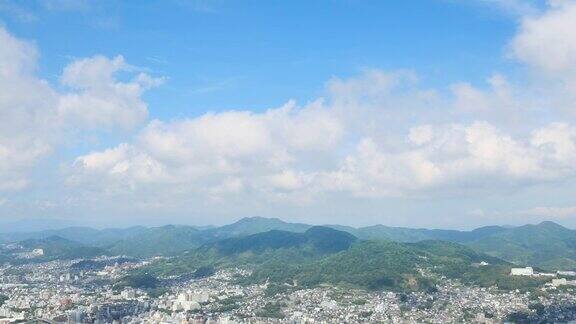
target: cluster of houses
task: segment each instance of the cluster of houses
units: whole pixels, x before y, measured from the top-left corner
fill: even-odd
[[[166,309],[174,311],[189,311],[196,310],[201,308],[201,304],[209,301],[210,295],[205,291],[187,291],[179,294],[176,299],[169,298],[160,302],[159,304],[159,308]]]

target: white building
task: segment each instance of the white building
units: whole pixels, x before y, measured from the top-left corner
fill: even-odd
[[[531,267],[527,267],[523,268],[512,268],[510,274],[514,276],[533,276],[534,274],[533,268]]]
[[[121,293],[122,298],[127,299],[134,299],[136,298],[136,294],[135,290],[131,289],[125,289],[127,290],[123,290]]]
[[[557,271],[558,276],[559,275],[566,276],[576,276],[576,271]]]
[[[552,279],[552,285],[555,287],[566,285],[568,284],[567,280],[565,278],[562,278],[558,279]]]
[[[209,293],[201,290],[200,291],[196,291],[192,292],[188,291],[189,292],[183,292],[178,295],[178,301],[193,301],[199,303],[203,303],[208,301],[210,297]]]
[[[539,273],[535,274],[536,276],[547,277],[556,277],[556,273]]]

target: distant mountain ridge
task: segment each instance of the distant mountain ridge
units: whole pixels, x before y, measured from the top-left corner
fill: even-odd
[[[482,237],[506,230],[506,228],[498,226],[488,226],[475,229],[471,231],[446,230],[440,229],[419,229],[400,227],[391,227],[383,225],[375,225],[366,227],[356,228],[334,225],[330,227],[347,231],[362,239],[376,240],[380,240],[384,239],[399,242],[416,242],[426,240],[442,240],[456,242],[466,242],[473,241]]]
[[[528,265],[551,269],[555,268],[576,269],[576,231],[551,222],[543,222],[539,224],[514,227],[502,226],[487,226],[468,231],[433,229],[418,229],[377,225],[358,228],[339,225],[326,225],[322,228],[329,228],[349,233],[361,240],[382,240],[406,243],[412,243],[430,240],[437,240],[460,243],[471,247],[475,250],[521,265]],[[24,232],[0,234],[0,242],[15,242],[31,239],[43,239],[56,236],[87,246],[99,247],[113,254],[137,257],[147,257],[159,255],[177,255],[185,251],[223,240],[242,237],[275,230],[284,232],[303,233],[314,227],[313,225],[285,222],[277,218],[249,217],[224,226],[199,228],[185,225],[170,225],[149,228],[138,226],[121,229],[108,229],[98,230],[87,227],[72,227],[56,230],[50,230],[28,233]]]
[[[106,255],[109,253],[105,250],[97,247],[87,246],[81,244],[58,236],[50,236],[50,237],[39,239],[29,239],[20,242],[20,245],[25,248],[32,249],[43,249],[43,254],[42,259],[67,259],[90,258],[98,256]]]
[[[67,227],[60,229],[54,229],[31,232],[0,233],[0,242],[8,243],[9,242],[15,242],[30,239],[41,239],[56,236],[84,244],[97,245],[106,245],[113,241],[115,241],[130,237],[146,230],[146,227],[140,226],[133,226],[135,227],[121,228],[111,228],[99,230],[88,227]]]
[[[315,225],[285,222],[277,218],[253,217],[245,217],[231,224],[218,227],[208,226],[200,227],[185,225],[168,225],[157,227],[151,227],[137,226],[125,228],[110,228],[99,230],[88,227],[68,227],[60,229],[29,232],[0,233],[0,242],[15,242],[32,238],[37,239],[52,236],[58,236],[81,243],[100,246],[109,245],[118,241],[150,235],[158,235],[153,232],[180,231],[186,231],[191,233],[197,231],[208,237],[207,241],[231,237],[248,235],[273,230],[282,230],[294,232],[303,232]],[[321,225],[348,232],[362,239],[384,239],[401,242],[414,242],[433,239],[445,240],[461,242],[470,241],[486,234],[507,229],[499,226],[489,226],[476,229],[472,231],[445,230],[437,229],[418,229],[377,225],[357,228],[339,225]]]
[[[309,229],[312,225],[297,223],[291,223],[283,221],[277,218],[253,217],[247,217],[239,220],[234,223],[210,229],[206,231],[215,237],[227,236],[228,237],[249,235],[274,230],[280,230],[294,232],[303,232]]]
[[[569,229],[550,221],[546,221],[536,225],[526,225],[513,228],[481,238],[469,244],[472,248],[509,261],[519,264],[531,265],[550,269],[559,268],[576,269],[576,231]]]

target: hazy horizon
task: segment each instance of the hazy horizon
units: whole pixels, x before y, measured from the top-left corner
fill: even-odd
[[[570,229],[575,229],[561,223],[548,220],[530,223],[508,224],[487,224],[475,227],[452,227],[429,227],[407,226],[396,226],[379,223],[361,225],[357,225],[337,223],[325,223],[299,222],[273,217],[252,216],[254,217],[241,217],[225,223],[199,224],[189,223],[137,223],[114,226],[108,226],[105,224],[75,223],[64,220],[24,219],[11,222],[0,223],[0,233],[37,232],[48,230],[58,230],[76,227],[85,227],[99,230],[112,229],[123,229],[135,227],[139,227],[154,228],[166,226],[189,226],[196,227],[200,229],[214,228],[232,224],[247,219],[275,219],[286,223],[295,224],[302,224],[316,226],[342,226],[356,228],[361,228],[380,225],[389,227],[417,229],[469,231],[484,227],[497,226],[507,228],[512,228],[527,225],[537,225],[546,222],[552,222]]]

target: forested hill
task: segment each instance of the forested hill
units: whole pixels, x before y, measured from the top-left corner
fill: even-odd
[[[425,241],[417,243],[402,243],[386,241],[366,241],[357,239],[349,233],[324,227],[313,227],[303,233],[297,233],[274,230],[239,238],[229,239],[206,245],[177,257],[157,262],[139,271],[161,277],[168,277],[192,274],[201,268],[247,267],[254,270],[249,282],[267,282],[311,287],[322,284],[345,285],[366,289],[418,290],[434,287],[434,277],[445,276],[456,278],[473,277],[480,267],[499,269],[510,265],[499,259],[480,253],[460,244],[440,241]],[[433,276],[424,276],[427,271]],[[487,266],[480,265],[488,262]]]
[[[461,243],[481,252],[521,265],[527,265],[550,269],[576,269],[576,231],[572,230],[551,222],[544,222],[540,224],[514,227],[488,226],[469,231],[433,229],[418,229],[377,225],[359,228],[337,225],[327,225],[322,228],[330,228],[351,234],[361,240],[373,240],[412,243],[429,240],[438,240]],[[55,236],[87,246],[98,247],[114,255],[124,255],[144,258],[154,256],[175,256],[184,252],[225,240],[244,237],[273,230],[302,234],[315,226],[306,224],[285,222],[276,218],[253,217],[242,219],[234,223],[218,227],[201,228],[183,225],[170,225],[158,227],[134,227],[123,229],[107,229],[99,230],[82,227],[72,227],[63,229],[28,233],[8,233],[0,234],[0,242],[17,242],[30,239],[40,240]],[[288,236],[292,234],[281,234]]]

